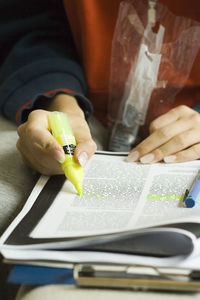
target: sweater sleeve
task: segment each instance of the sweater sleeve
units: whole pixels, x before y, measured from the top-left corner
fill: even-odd
[[[86,84],[83,72],[78,61],[69,26],[61,2],[53,0],[34,0],[24,1],[12,0],[12,7],[5,4],[0,0],[0,4],[4,9],[4,18],[0,21],[1,27],[5,31],[0,30],[0,36],[2,43],[2,50],[0,53],[0,108],[3,115],[10,119],[15,120],[19,124],[25,121],[29,112],[34,109],[34,105],[38,99],[54,97],[58,93],[64,93],[72,95],[76,97],[80,106],[84,110],[86,118],[92,113],[92,106],[88,99],[84,96],[86,92]],[[12,17],[10,14],[12,9]]]
[[[193,109],[200,113],[200,103],[197,103],[194,107],[193,105]]]

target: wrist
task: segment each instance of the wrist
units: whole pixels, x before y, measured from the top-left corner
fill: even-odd
[[[49,111],[58,111],[63,112],[67,114],[74,115],[84,118],[84,114],[77,101],[76,98],[70,95],[62,93],[60,93],[51,99],[44,100],[37,103],[37,108],[43,109]]]

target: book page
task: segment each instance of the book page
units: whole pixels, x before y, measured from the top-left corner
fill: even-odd
[[[190,188],[200,168],[200,161],[175,164],[168,164],[160,163],[149,165],[143,165],[139,163],[126,163],[123,156],[105,155],[94,155],[90,160],[85,170],[85,175],[83,185],[83,196],[78,196],[72,184],[68,181],[66,181],[53,203],[44,216],[30,235],[33,238],[75,237],[86,236],[134,230],[164,224],[180,222],[199,222],[200,208],[200,204],[192,208],[185,208],[183,201],[183,197],[186,189]]]

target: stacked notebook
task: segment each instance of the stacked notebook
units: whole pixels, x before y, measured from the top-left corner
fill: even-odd
[[[198,202],[194,208],[186,208],[183,200],[186,189],[190,188],[200,168],[200,161],[166,165],[161,163],[146,165],[124,162],[124,154],[117,154],[102,152],[93,156],[86,167],[83,185],[83,196],[78,196],[72,184],[61,175],[49,177],[41,176],[22,210],[0,239],[0,250],[6,262],[19,265],[13,270],[10,278],[12,282],[34,283],[38,272],[41,274],[41,269],[49,274],[49,267],[54,275],[49,279],[48,283],[63,282],[63,272],[67,272],[65,277],[78,285],[97,286],[144,288],[182,290],[193,291],[200,290],[200,206]],[[28,281],[22,280],[24,273]],[[41,284],[47,284],[40,279]],[[47,279],[48,276],[41,276]]]

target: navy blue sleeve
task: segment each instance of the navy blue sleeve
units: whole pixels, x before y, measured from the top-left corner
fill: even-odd
[[[193,109],[200,113],[200,103],[197,103],[194,107],[193,105]]]
[[[16,120],[18,124],[25,122],[29,112],[33,109],[35,104],[38,99],[54,97],[57,93],[64,93],[72,95],[76,97],[80,106],[84,111],[87,118],[92,113],[92,106],[88,99],[84,96],[87,89],[83,71],[79,64],[78,59],[71,35],[70,30],[61,1],[53,0],[31,0],[27,1],[9,0],[0,0],[1,15],[3,16],[0,20],[0,39],[1,43],[0,50],[0,109],[3,115],[10,119]]]

